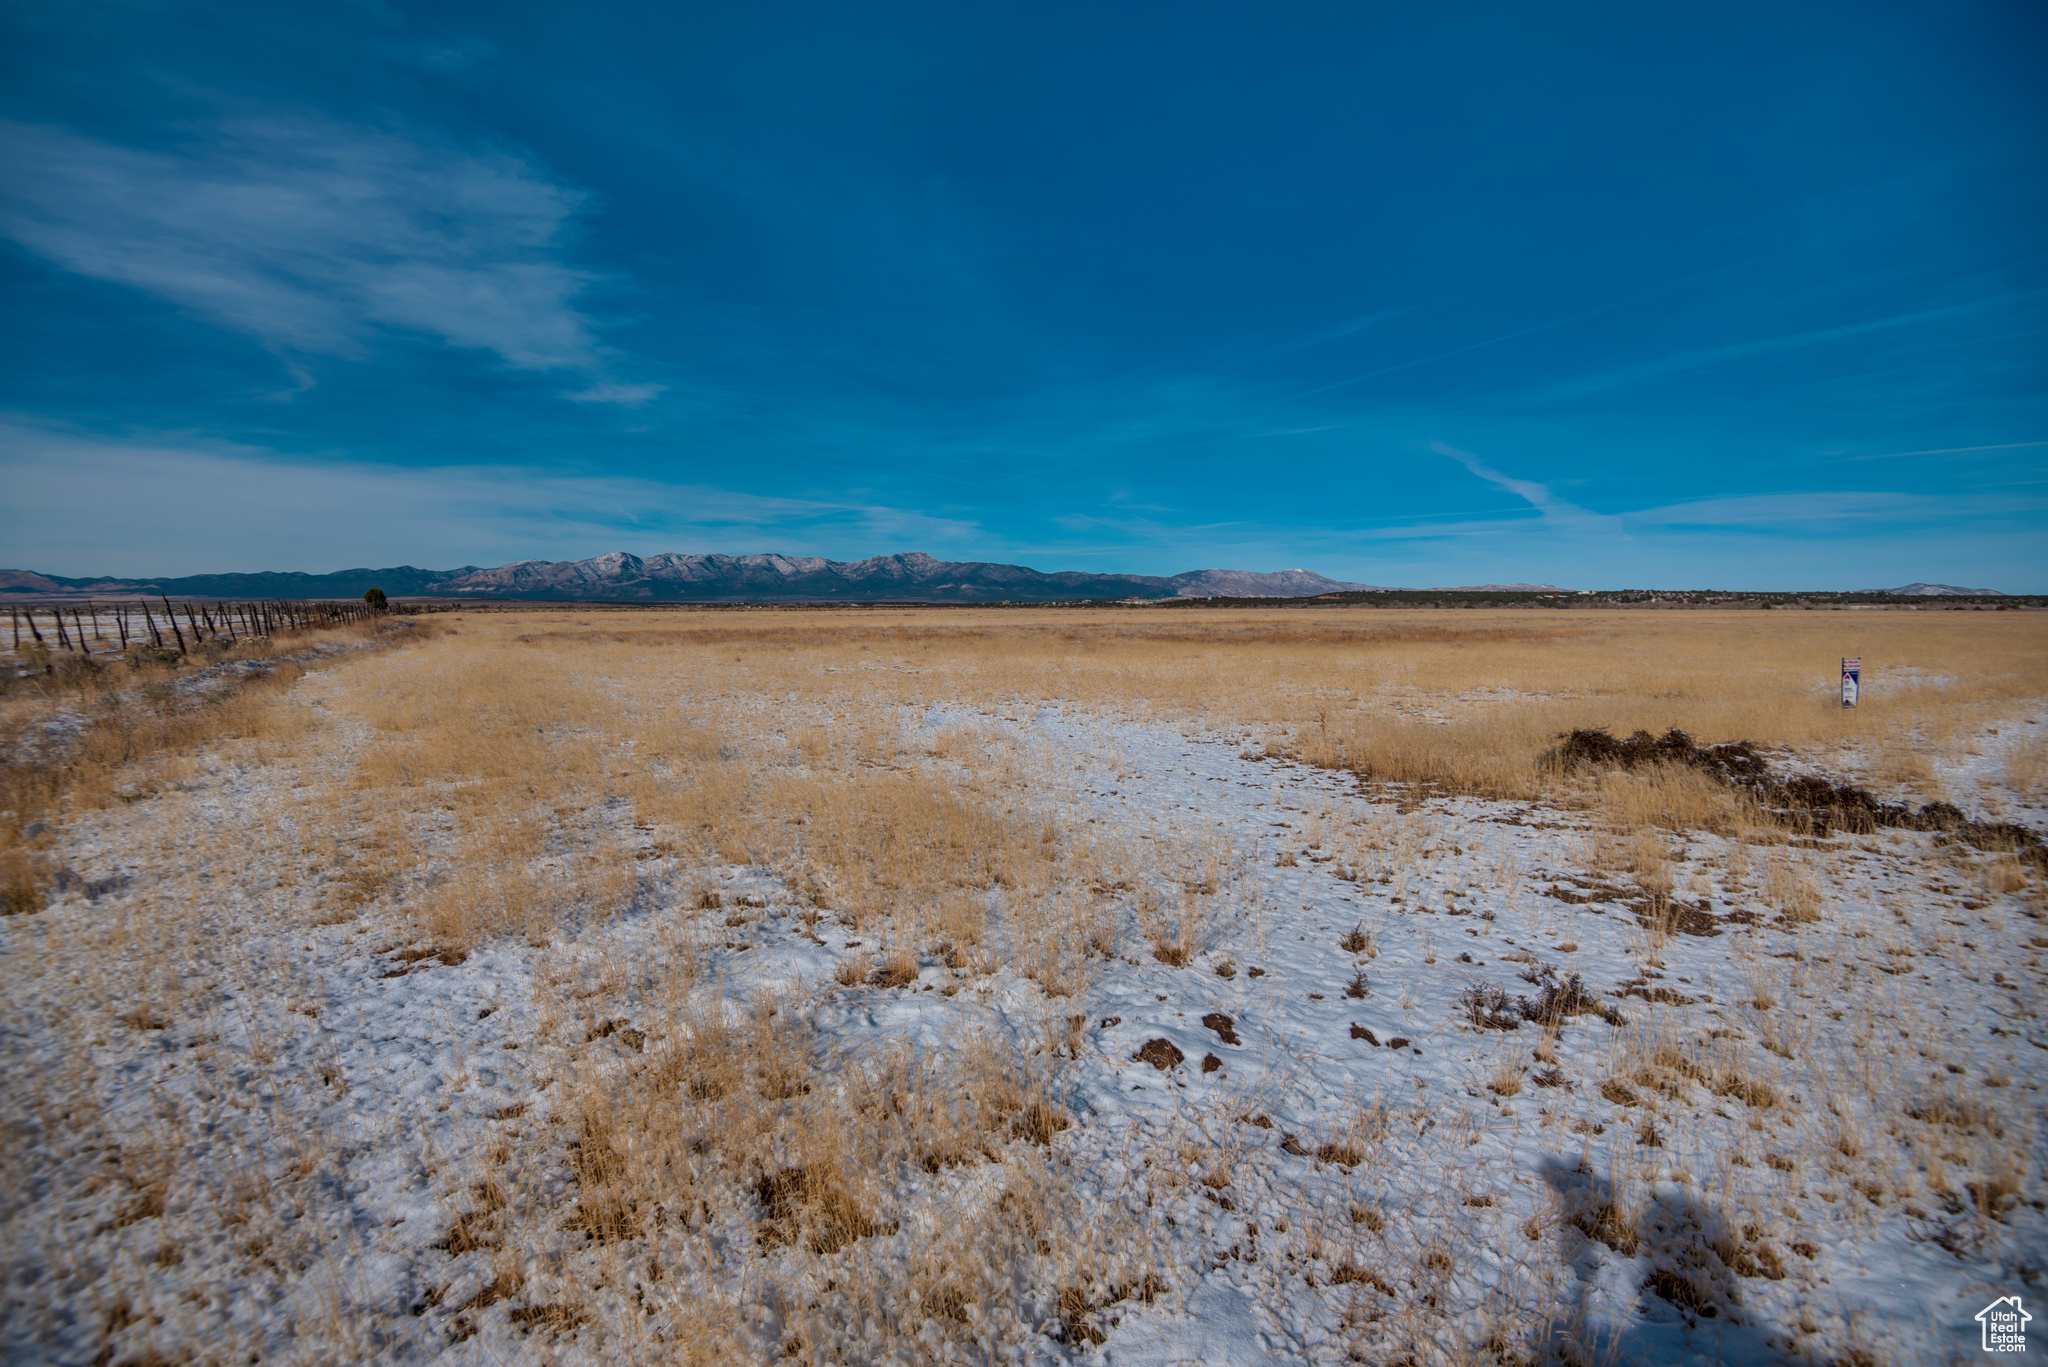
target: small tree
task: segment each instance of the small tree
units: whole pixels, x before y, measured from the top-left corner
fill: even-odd
[[[363,599],[372,611],[381,612],[387,609],[387,596],[381,588],[373,586],[365,591]]]

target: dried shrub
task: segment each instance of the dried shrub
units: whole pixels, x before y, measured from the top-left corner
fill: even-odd
[[[1639,1247],[1640,1234],[1636,1226],[1613,1200],[1595,1202],[1572,1217],[1572,1224],[1588,1237],[1597,1240],[1623,1256],[1633,1256]]]
[[[0,848],[0,916],[39,913],[47,904],[53,873],[49,859],[40,851],[22,848]]]
[[[1821,919],[1822,896],[1819,888],[1805,871],[1780,852],[1774,852],[1767,862],[1763,888],[1765,900],[1780,911],[1788,922],[1811,923]]]
[[[1603,1081],[1599,1089],[1601,1096],[1615,1104],[1625,1106],[1640,1105],[1641,1099],[1634,1089],[1619,1078],[1610,1078]]]
[[[1468,987],[1459,998],[1460,1005],[1469,1021],[1475,1028],[1508,1031],[1516,1030],[1523,1021],[1522,1013],[1502,988],[1492,984],[1475,984]]]
[[[1703,1318],[1713,1318],[1719,1313],[1697,1276],[1675,1269],[1666,1267],[1653,1270],[1644,1283],[1644,1287],[1674,1304],[1682,1307]]]
[[[508,1319],[525,1333],[538,1328],[557,1335],[567,1333],[590,1319],[587,1312],[579,1308],[560,1303],[518,1307],[508,1311]]]
[[[1330,1281],[1334,1285],[1362,1285],[1370,1287],[1384,1296],[1391,1298],[1397,1294],[1391,1285],[1377,1273],[1359,1267],[1346,1261],[1331,1271]]]
[[[1913,1119],[1966,1134],[1987,1133],[1995,1138],[2004,1136],[2003,1123],[1996,1109],[1967,1095],[1953,1091],[1935,1091],[1907,1103],[1903,1109]]]
[[[1717,1097],[1732,1097],[1755,1109],[1769,1109],[1778,1103],[1777,1091],[1767,1083],[1747,1077],[1730,1070],[1721,1074],[1713,1084],[1712,1090]]]
[[[1709,1247],[1728,1269],[1743,1277],[1783,1281],[1786,1274],[1782,1258],[1768,1242],[1761,1242],[1762,1234],[1756,1225],[1744,1227],[1741,1241],[1728,1233],[1713,1241]]]
[[[758,1237],[769,1245],[801,1242],[815,1254],[833,1254],[855,1240],[896,1232],[896,1223],[878,1221],[862,1210],[831,1165],[822,1164],[809,1167],[788,1167],[763,1175],[755,1184],[755,1195],[767,1213]]]
[[[1360,1148],[1349,1142],[1332,1141],[1320,1145],[1315,1151],[1315,1156],[1321,1161],[1345,1167],[1355,1167],[1364,1161],[1365,1155]]]
[[[1026,1107],[1018,1128],[1021,1136],[1035,1144],[1048,1145],[1056,1134],[1070,1128],[1072,1122],[1059,1109],[1048,1102],[1040,1100],[1031,1103]]]
[[[1523,1018],[1548,1029],[1557,1029],[1571,1017],[1588,1014],[1598,1015],[1610,1025],[1618,1026],[1624,1023],[1618,1012],[1610,1005],[1602,1002],[1586,989],[1582,975],[1576,972],[1560,980],[1553,965],[1537,964],[1521,974],[1523,979],[1540,988],[1539,994],[1533,1001],[1526,997],[1518,999],[1517,1008]]]
[[[918,979],[919,968],[915,956],[908,949],[899,947],[886,956],[882,965],[876,969],[870,980],[873,985],[890,989],[902,988],[915,983]]]

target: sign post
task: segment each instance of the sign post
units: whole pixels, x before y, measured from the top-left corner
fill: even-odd
[[[1860,689],[1860,658],[1845,658],[1841,662],[1841,699],[1843,708],[1852,708],[1857,707]]]

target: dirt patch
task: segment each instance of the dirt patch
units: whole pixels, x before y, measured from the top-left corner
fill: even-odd
[[[1625,903],[1640,925],[1662,931],[1702,938],[1719,936],[1722,932],[1723,919],[1711,913],[1704,902],[1693,904],[1667,901],[1660,897],[1638,897]],[[1746,925],[1756,918],[1738,913],[1725,919],[1730,922]]]
[[[1552,757],[1562,769],[1583,765],[1632,769],[1658,765],[1683,765],[1702,769],[1730,781],[1753,781],[1767,778],[1768,766],[1749,741],[1706,747],[1699,746],[1683,731],[1673,727],[1660,738],[1640,729],[1625,739],[1616,739],[1604,729],[1578,729],[1563,736]]]
[[[464,948],[449,946],[430,946],[426,947],[402,950],[391,956],[397,961],[411,965],[433,960],[448,966],[458,966],[466,961],[467,952]]]
[[[1216,1033],[1225,1045],[1240,1045],[1241,1041],[1234,1031],[1234,1020],[1229,1015],[1221,1013],[1210,1013],[1202,1017],[1202,1025]]]
[[[524,1334],[539,1329],[556,1334],[567,1333],[588,1320],[587,1312],[561,1303],[516,1308],[508,1312],[508,1317]]]
[[[1915,809],[1909,804],[1882,803],[1865,789],[1816,776],[1773,778],[1767,761],[1747,741],[1700,747],[1684,732],[1674,727],[1659,738],[1641,730],[1620,741],[1602,729],[1581,729],[1565,734],[1547,758],[1560,769],[1588,766],[1633,769],[1658,765],[1679,765],[1698,769],[1731,786],[1751,791],[1764,806],[1804,827],[1807,834],[1820,837],[1836,831],[1866,835],[1882,827],[1939,833],[1983,851],[2015,853],[2026,862],[2048,870],[2048,848],[2034,831],[2011,822],[1977,822],[1949,803],[1937,802]]]
[[[644,1032],[631,1027],[628,1021],[621,1019],[614,1019],[605,1022],[592,1031],[588,1038],[592,1040],[604,1039],[616,1035],[622,1044],[636,1052],[643,1052],[646,1036]]]
[[[1685,1006],[1694,1004],[1694,998],[1667,987],[1637,983],[1624,986],[1614,994],[1618,997],[1633,997],[1653,1003]]]
[[[1391,1299],[1395,1294],[1393,1288],[1376,1273],[1345,1263],[1332,1270],[1331,1279],[1332,1285],[1345,1285],[1354,1284],[1368,1286]]]
[[[761,1233],[761,1242],[771,1245],[796,1242],[800,1237],[815,1254],[832,1254],[855,1240],[897,1231],[896,1222],[881,1223],[863,1212],[831,1172],[792,1166],[763,1176],[756,1184],[756,1195],[769,1214]]]
[[[1585,889],[1556,885],[1544,890],[1542,894],[1570,905],[1583,905],[1603,903],[1627,903],[1632,895],[1625,890],[1602,884],[1595,884]]]
[[[1133,1060],[1148,1063],[1163,1072],[1179,1066],[1186,1060],[1184,1054],[1168,1040],[1162,1037],[1150,1040],[1132,1055]]]

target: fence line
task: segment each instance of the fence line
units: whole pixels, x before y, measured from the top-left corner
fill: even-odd
[[[173,649],[180,655],[209,640],[223,640],[228,643],[368,620],[378,611],[361,602],[307,600],[185,601],[175,605],[165,595],[159,595],[160,612],[145,598],[101,604],[8,605],[14,654],[22,652],[24,625],[32,645],[53,648],[78,654],[121,653],[144,642],[157,649]],[[109,624],[115,632],[111,649],[96,652],[88,645],[88,620],[91,639],[107,647]],[[47,614],[53,636],[45,636],[38,614]]]

